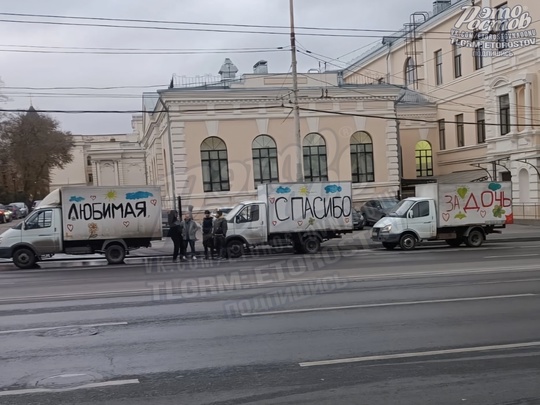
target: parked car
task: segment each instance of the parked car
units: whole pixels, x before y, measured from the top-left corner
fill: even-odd
[[[38,207],[42,200],[34,200],[32,205],[31,210],[31,211],[35,210]]]
[[[11,222],[13,218],[13,214],[8,208],[8,207],[2,204],[0,204],[0,222],[3,223]]]
[[[9,204],[11,206],[17,206],[20,212],[21,218],[23,218],[27,216],[29,212],[29,210],[25,203],[23,202],[14,202]]]
[[[366,221],[364,215],[362,214],[357,210],[353,208],[352,212],[353,224],[353,229],[356,230],[362,230],[366,224]]]
[[[365,205],[361,207],[361,212],[364,216],[367,225],[369,226],[374,224],[387,214],[393,207],[400,202],[395,198],[381,198],[367,201]]]
[[[12,219],[19,219],[23,218],[23,216],[19,207],[15,205],[11,204],[7,205],[6,204],[7,209],[11,211],[12,213]]]

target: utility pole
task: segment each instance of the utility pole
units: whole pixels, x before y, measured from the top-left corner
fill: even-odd
[[[297,175],[297,182],[304,182],[303,164],[302,166],[303,155],[302,150],[303,152],[300,124],[300,113],[298,99],[298,84],[297,69],[296,46],[294,22],[294,9],[293,0],[289,0],[290,6],[290,19],[291,31],[290,35],[291,41],[292,65],[293,89],[293,96],[294,122],[297,156],[297,163],[296,167]]]
[[[174,169],[175,171],[174,164],[174,158],[173,151],[171,130],[170,111],[166,104],[163,100],[161,94],[159,96],[159,101],[166,113],[167,121],[167,128],[169,156],[169,164],[171,175],[171,191],[170,189],[172,204],[172,209],[176,211],[176,189],[175,178]],[[180,216],[183,214],[179,211],[178,214]]]

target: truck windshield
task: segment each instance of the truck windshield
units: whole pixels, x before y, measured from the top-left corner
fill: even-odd
[[[236,215],[244,206],[244,204],[239,204],[236,206],[224,216],[225,220],[228,222],[230,222]]]
[[[407,212],[412,206],[414,203],[414,201],[405,199],[405,200],[400,201],[388,214],[390,216],[404,217]]]

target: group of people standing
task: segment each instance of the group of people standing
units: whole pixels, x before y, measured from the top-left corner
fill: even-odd
[[[227,223],[221,210],[217,210],[215,219],[211,216],[210,211],[206,210],[201,226],[193,220],[190,214],[185,214],[183,222],[174,214],[170,222],[170,228],[167,236],[170,237],[174,244],[173,261],[177,261],[180,254],[180,261],[187,261],[187,251],[189,246],[191,253],[191,259],[196,260],[195,243],[197,239],[197,230],[202,229],[204,252],[204,258],[208,260],[214,258],[222,260],[227,258],[226,251],[225,241],[227,230]]]

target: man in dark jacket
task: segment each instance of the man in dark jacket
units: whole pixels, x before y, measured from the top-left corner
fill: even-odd
[[[181,261],[186,261],[185,253],[186,255],[184,244],[183,235],[184,231],[183,226],[183,222],[179,221],[177,217],[174,217],[170,228],[167,236],[170,237],[173,242],[174,246],[173,255],[173,262],[176,262],[180,251]]]
[[[202,222],[202,226],[203,242],[204,249],[205,259],[209,259],[213,257],[214,253],[213,232],[213,219],[210,215],[210,211],[206,210],[205,212],[205,216]],[[210,250],[210,255],[208,254]]]
[[[227,257],[226,250],[225,241],[227,230],[227,221],[223,218],[221,209],[216,212],[216,218],[213,225],[214,246],[219,255],[219,259],[226,259]]]

